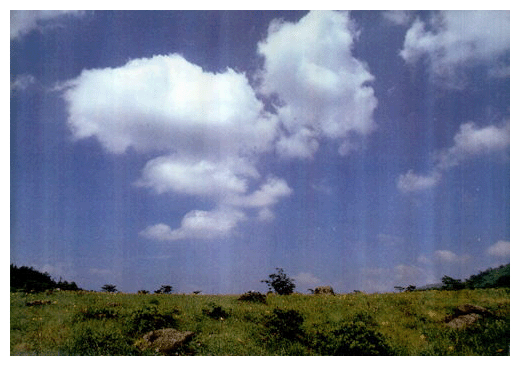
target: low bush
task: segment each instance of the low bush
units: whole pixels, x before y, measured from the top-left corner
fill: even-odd
[[[390,355],[392,354],[391,348],[386,342],[383,336],[362,321],[346,321],[334,326],[332,323],[322,327],[311,337],[309,342],[312,348],[318,355],[343,356],[367,356]]]
[[[143,334],[149,331],[164,328],[175,328],[178,323],[178,318],[175,316],[180,313],[176,308],[167,313],[160,313],[156,306],[151,306],[135,310],[128,316],[125,319],[124,327],[127,334],[134,336]]]
[[[213,319],[217,320],[224,319],[228,318],[230,316],[230,312],[225,310],[221,306],[214,303],[210,303],[208,307],[203,309],[202,311],[204,315],[208,316]]]
[[[253,291],[249,291],[249,292],[242,294],[238,299],[239,301],[243,301],[257,303],[267,304],[267,299],[266,295],[262,294],[263,293]]]
[[[272,313],[265,317],[264,324],[271,336],[278,338],[284,338],[290,340],[294,340],[304,335],[302,327],[304,319],[302,315],[297,310],[286,310],[275,308]]]
[[[93,356],[110,355],[135,355],[139,354],[137,348],[132,345],[131,340],[114,327],[100,327],[92,324],[83,323],[75,327],[72,337],[68,339],[62,348],[60,354],[69,355]]]

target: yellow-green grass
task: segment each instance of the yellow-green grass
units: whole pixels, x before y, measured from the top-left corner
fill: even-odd
[[[182,355],[318,355],[331,350],[324,342],[338,343],[341,349],[341,342],[356,342],[362,348],[378,342],[384,344],[385,354],[400,355],[509,355],[509,320],[510,302],[509,289],[476,289],[455,291],[419,291],[403,293],[370,294],[308,295],[297,294],[282,296],[267,295],[267,304],[238,301],[239,295],[195,295],[115,294],[88,292],[55,292],[51,294],[35,294],[11,293],[11,332],[10,347],[11,355],[150,355],[151,351],[141,352],[133,345],[145,332],[159,326],[165,326],[195,332],[195,336],[188,345],[177,352]],[[491,318],[482,320],[468,329],[454,330],[446,326],[444,320],[457,306],[467,303],[483,306],[495,315]],[[293,334],[282,333],[293,315],[301,316],[302,322],[297,324]],[[366,338],[354,339],[345,328],[366,330]],[[35,300],[49,300],[48,304],[31,306],[25,304]]]

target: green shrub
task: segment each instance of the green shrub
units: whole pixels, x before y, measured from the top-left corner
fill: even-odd
[[[249,291],[249,292],[243,294],[237,299],[240,301],[245,301],[250,302],[267,304],[266,295],[262,294],[263,293],[253,291]]]
[[[96,326],[87,323],[83,323],[75,328],[72,336],[64,345],[60,353],[67,355],[90,356],[113,355],[138,355],[138,350],[132,344],[131,340],[124,336],[121,332],[114,328],[110,327],[108,328]]]
[[[178,320],[176,316],[179,312],[176,308],[167,313],[160,313],[155,305],[136,310],[126,317],[125,320],[124,326],[126,333],[133,336],[140,335],[153,330],[165,328],[174,328],[178,325]]]
[[[309,342],[314,351],[319,355],[342,356],[364,356],[391,355],[392,352],[382,335],[370,327],[364,321],[347,321],[340,323],[337,327],[329,323],[322,327],[311,338]]]
[[[204,315],[208,316],[213,319],[217,320],[221,319],[225,319],[229,317],[230,315],[229,311],[227,311],[221,307],[221,306],[214,303],[210,303],[208,308],[204,308],[202,311]]]
[[[286,310],[275,308],[272,314],[265,317],[264,325],[265,325],[271,336],[293,340],[303,335],[302,325],[304,320],[303,316],[297,310]]]

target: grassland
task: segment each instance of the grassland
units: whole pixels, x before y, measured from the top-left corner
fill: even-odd
[[[178,350],[178,355],[509,355],[510,331],[510,297],[508,288],[449,291],[418,291],[406,293],[370,294],[361,293],[330,296],[305,295],[267,296],[267,304],[237,300],[239,296],[127,294],[64,291],[47,294],[28,294],[12,291],[10,298],[10,355],[154,355],[153,351],[140,352],[135,343],[146,331],[167,327],[195,332],[195,337],[185,346]],[[468,328],[458,330],[447,327],[444,320],[458,306],[467,303],[483,306],[493,313],[492,317],[482,319]],[[43,304],[31,306],[26,305],[36,300],[43,300]]]

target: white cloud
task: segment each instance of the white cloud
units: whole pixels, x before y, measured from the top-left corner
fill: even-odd
[[[254,165],[258,154],[273,151],[278,131],[278,117],[265,111],[263,103],[257,98],[245,75],[229,69],[221,73],[210,73],[175,54],[134,60],[118,68],[84,70],[78,77],[59,86],[68,105],[68,123],[76,139],[96,137],[107,151],[118,154],[133,149],[138,152],[159,152],[165,154],[147,161],[137,182],[135,186],[151,188],[158,194],[184,194],[213,200],[217,209],[210,211],[192,210],[185,215],[179,228],[173,229],[163,223],[151,226],[142,232],[144,237],[170,241],[191,238],[216,238],[230,234],[238,223],[247,219],[245,209],[258,209],[258,218],[265,221],[274,219],[272,206],[292,192],[284,180],[270,176],[255,190],[250,187],[264,180]]]
[[[486,253],[489,255],[496,257],[509,257],[510,255],[510,242],[508,241],[498,241],[487,249]]]
[[[467,255],[458,255],[451,251],[447,250],[438,250],[433,253],[433,259],[436,261],[443,263],[465,263],[471,258]]]
[[[409,170],[406,174],[400,175],[397,180],[397,187],[400,191],[405,193],[418,191],[430,188],[434,186],[439,182],[440,176],[437,172],[430,175],[424,176],[418,175],[411,170]]]
[[[404,193],[419,191],[431,188],[435,186],[439,183],[442,176],[442,172],[458,165],[465,160],[479,156],[505,150],[509,147],[510,139],[510,133],[509,120],[499,125],[492,125],[480,128],[476,126],[472,121],[461,125],[459,131],[454,137],[454,144],[450,148],[435,152],[434,156],[436,164],[432,171],[427,175],[418,175],[411,170],[397,178],[397,188]]]
[[[459,68],[477,63],[490,62],[496,62],[498,58],[510,49],[510,16],[509,11],[489,11],[442,11],[437,13],[426,22],[418,18],[414,22],[406,34],[403,49],[400,54],[407,63],[414,63],[424,56],[428,58],[433,74],[447,86],[457,86],[457,82],[453,83],[458,77]]]
[[[264,67],[260,74],[261,84],[260,91],[267,95],[276,95],[278,99],[277,112],[287,134],[278,141],[277,150],[280,156],[309,158],[317,151],[319,138],[339,139],[348,141],[351,134],[368,135],[375,127],[372,116],[377,104],[373,88],[367,85],[374,80],[366,65],[351,55],[354,41],[358,34],[347,12],[312,11],[296,23],[273,22],[269,29],[267,38],[258,45],[258,53],[264,57]]]
[[[246,219],[245,215],[242,211],[226,208],[222,208],[214,211],[209,211],[193,210],[186,214],[182,220],[180,227],[176,229],[171,229],[168,225],[161,223],[148,227],[140,233],[143,237],[161,241],[172,241],[189,238],[202,239],[211,239],[224,237],[230,234],[239,222]]]
[[[463,160],[469,157],[493,152],[505,149],[509,146],[510,137],[509,130],[509,123],[501,127],[493,125],[481,128],[476,127],[474,123],[470,122],[460,125],[460,129],[454,138],[454,146],[445,151],[438,153],[438,169],[446,169],[457,165]]]
[[[172,192],[191,195],[210,196],[246,193],[248,184],[247,178],[252,176],[257,178],[258,174],[252,166],[240,166],[240,161],[228,159],[228,161],[218,161],[214,162],[206,160],[182,160],[173,155],[168,156],[164,156],[153,159],[146,163],[142,173],[142,178],[135,184],[142,186],[154,188],[157,193]]]
[[[246,77],[230,69],[218,74],[206,72],[200,67],[190,63],[181,56],[172,55],[132,60],[122,67],[90,70],[84,70],[80,76],[66,84],[65,98],[68,102],[69,124],[76,138],[96,136],[109,152],[120,153],[131,147],[139,151],[170,151],[193,156],[223,156],[270,151],[277,131],[277,120],[264,111],[262,102],[258,100]]]
[[[61,17],[65,15],[71,15],[80,16],[85,12],[75,10],[71,11],[61,10],[38,10],[40,11],[32,10],[11,10],[10,17],[10,36],[11,40],[24,36],[33,30],[41,28],[47,21]]]

